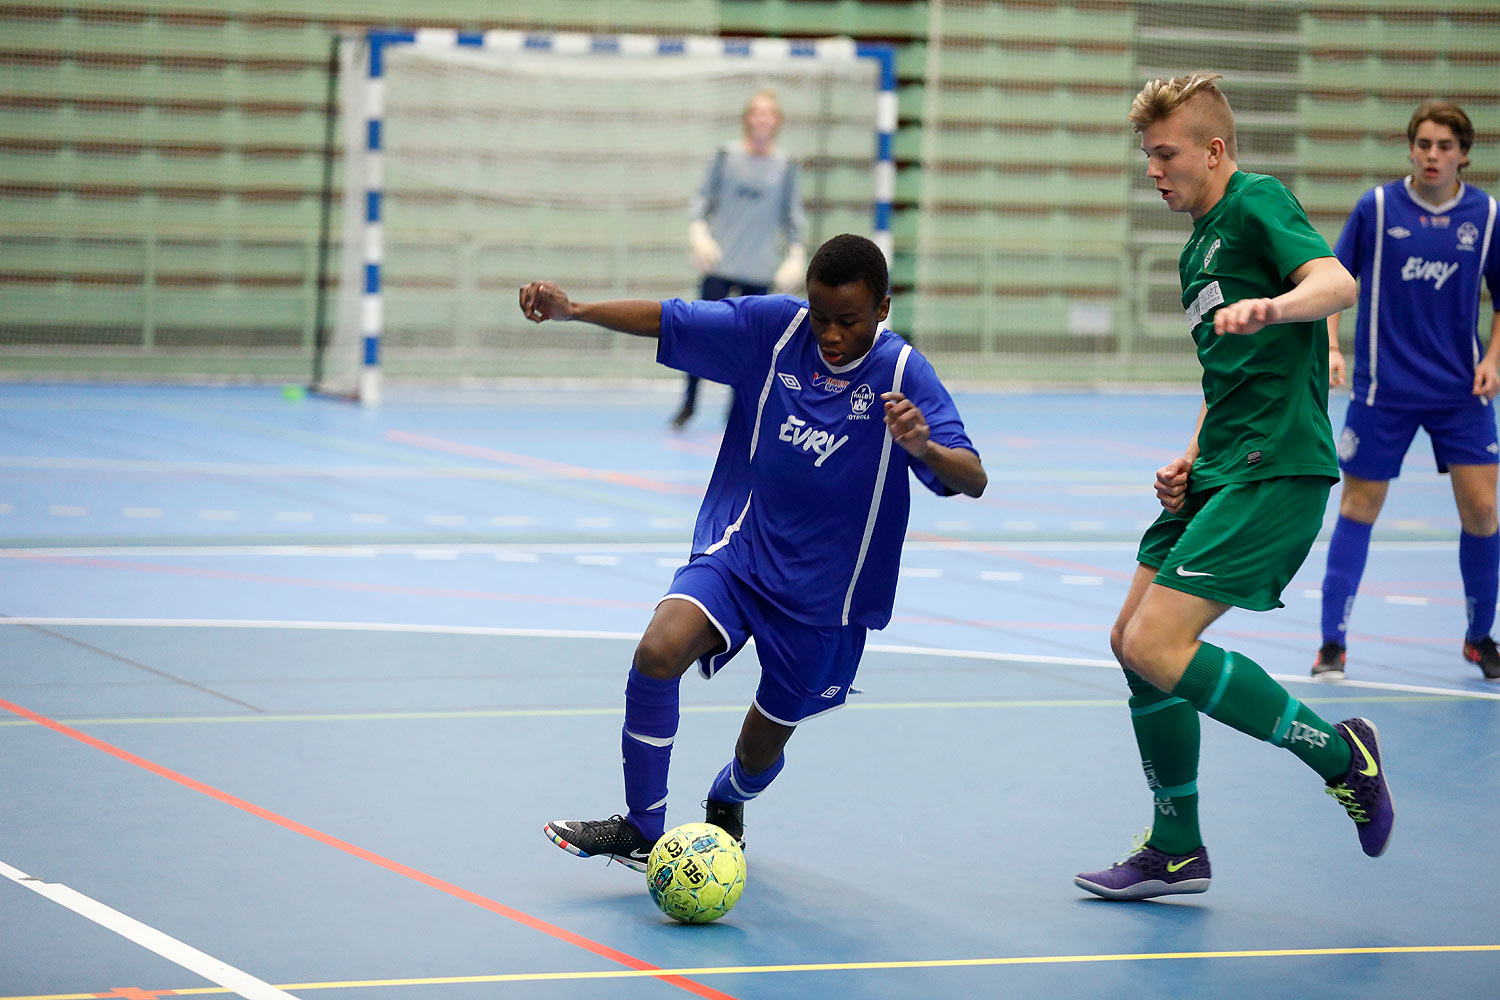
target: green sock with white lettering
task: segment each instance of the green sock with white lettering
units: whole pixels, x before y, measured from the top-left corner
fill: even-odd
[[[1128,668],[1124,673],[1131,692],[1129,701],[1132,723],[1148,785],[1153,793],[1153,823],[1147,844],[1168,854],[1184,855],[1202,846],[1203,842],[1198,822],[1198,797],[1196,782],[1200,743],[1200,727],[1197,710],[1184,699],[1165,694]]]
[[[1350,748],[1334,727],[1296,699],[1249,657],[1202,642],[1171,694],[1186,699],[1206,715],[1233,728],[1277,746],[1285,747],[1327,780],[1343,777],[1351,763]]]

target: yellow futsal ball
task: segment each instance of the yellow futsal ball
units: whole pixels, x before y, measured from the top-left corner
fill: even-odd
[[[691,823],[670,830],[657,842],[649,856],[647,878],[651,898],[664,913],[681,922],[706,923],[722,917],[737,903],[744,889],[746,866],[742,850],[734,839],[720,827],[705,823]]]

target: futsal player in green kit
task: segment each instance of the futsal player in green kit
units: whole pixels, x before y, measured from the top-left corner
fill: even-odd
[[[1278,597],[1304,560],[1320,528],[1328,496],[1339,475],[1327,409],[1328,362],[1325,318],[1354,304],[1357,285],[1285,187],[1274,178],[1238,170],[1233,113],[1214,82],[1220,75],[1202,71],[1149,84],[1135,97],[1129,117],[1148,159],[1147,173],[1170,210],[1190,214],[1195,226],[1179,262],[1183,306],[1202,368],[1204,403],[1185,453],[1157,471],[1155,489],[1164,511],[1142,537],[1136,571],[1110,638],[1113,651],[1125,671],[1133,727],[1155,806],[1148,838],[1124,860],[1104,870],[1078,874],[1075,885],[1108,899],[1131,900],[1208,890],[1212,870],[1198,825],[1199,713],[1291,752],[1315,771],[1354,821],[1364,853],[1378,857],[1389,842],[1393,815],[1376,728],[1358,717],[1332,725],[1301,703],[1248,657],[1200,640],[1201,633],[1232,606],[1261,611],[1283,606]]]

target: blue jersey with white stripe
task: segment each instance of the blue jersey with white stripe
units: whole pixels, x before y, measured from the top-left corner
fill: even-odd
[[[807,319],[807,302],[790,296],[776,295],[689,302],[677,299],[663,301],[658,358],[662,364],[732,386],[736,397],[693,535],[693,553],[716,552],[736,575],[792,618],[817,626],[859,625],[882,629],[890,619],[910,502],[908,470],[940,496],[951,493],[926,466],[893,442],[884,423],[882,393],[899,390],[921,409],[936,444],[974,450],[953,402],[928,361],[895,333],[881,332],[867,356],[837,372],[825,365]]]
[[[1500,300],[1500,257],[1496,200],[1477,188],[1463,184],[1455,198],[1440,206],[1419,201],[1405,178],[1365,192],[1348,219],[1334,249],[1341,262],[1360,282],[1360,304],[1356,329],[1352,397],[1368,404],[1411,408],[1454,405],[1471,395],[1475,366],[1484,350],[1477,331],[1482,279],[1488,286],[1492,301]]]

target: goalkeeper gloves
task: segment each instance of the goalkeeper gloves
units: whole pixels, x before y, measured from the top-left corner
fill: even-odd
[[[705,275],[710,273],[721,262],[723,255],[722,250],[711,234],[707,222],[703,220],[695,220],[690,223],[689,232],[689,259],[696,270]]]
[[[804,283],[807,261],[804,247],[798,243],[789,246],[785,258],[775,273],[772,284],[776,290],[787,293],[794,293],[802,289]]]

